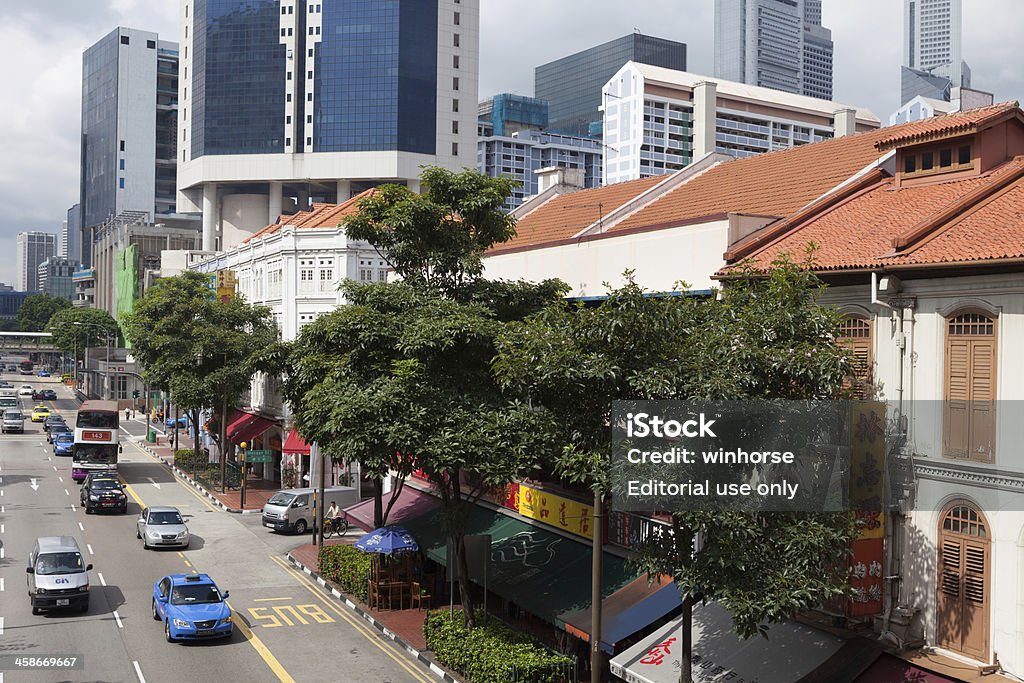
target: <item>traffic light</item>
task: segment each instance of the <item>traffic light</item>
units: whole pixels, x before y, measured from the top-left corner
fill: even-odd
[[[140,391],[136,389],[136,390],[133,391],[133,398],[137,399],[138,398],[140,397]]]

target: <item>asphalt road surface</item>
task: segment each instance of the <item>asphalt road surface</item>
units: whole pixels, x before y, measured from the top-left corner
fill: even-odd
[[[0,655],[81,657],[85,668],[71,671],[22,671],[5,664],[0,683],[74,681],[173,683],[196,681],[224,683],[268,681],[400,683],[437,681],[400,649],[342,607],[328,593],[288,564],[282,553],[306,541],[305,537],[282,537],[213,506],[132,442],[145,431],[145,420],[130,420],[122,429],[123,451],[118,469],[129,494],[128,514],[85,514],[79,504],[79,487],[70,479],[70,458],[55,457],[40,424],[27,422],[25,435],[6,434],[0,440]],[[165,642],[162,627],[150,616],[152,587],[163,575],[195,571],[208,573],[229,596],[237,627],[228,641],[175,644]],[[26,587],[27,556],[36,537],[51,535],[73,535],[94,568],[90,573],[91,594],[89,611],[32,615]],[[189,549],[144,550],[135,536],[135,521],[144,505],[173,505],[186,517],[192,536]],[[46,403],[73,424],[76,405],[70,390],[53,380],[7,374],[3,377],[18,387],[23,383],[56,388],[59,400]],[[23,396],[23,409],[30,410],[33,402]]]

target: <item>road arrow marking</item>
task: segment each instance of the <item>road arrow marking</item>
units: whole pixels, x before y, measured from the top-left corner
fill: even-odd
[[[158,490],[162,487],[161,486],[158,482],[157,484],[152,477],[148,477],[148,479],[152,485],[156,487]]]
[[[34,490],[32,491],[37,491],[39,487],[37,483],[37,479],[35,478],[30,478],[30,487]]]

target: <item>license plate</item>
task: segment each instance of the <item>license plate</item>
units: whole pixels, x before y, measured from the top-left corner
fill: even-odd
[[[198,636],[204,636],[213,635],[214,633],[214,629],[200,629],[196,632]]]
[[[112,506],[115,504],[114,501],[103,501],[102,504],[104,506]]]
[[[274,524],[269,522],[264,522],[264,526],[270,528],[274,528]]]
[[[64,606],[69,606],[71,600],[67,599],[57,599],[55,604],[59,607]]]

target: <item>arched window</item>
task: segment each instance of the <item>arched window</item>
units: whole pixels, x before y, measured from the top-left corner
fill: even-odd
[[[839,344],[849,349],[853,355],[853,374],[844,380],[843,388],[850,390],[853,397],[857,399],[866,399],[871,398],[872,369],[873,357],[872,349],[873,345],[872,324],[869,319],[851,316],[843,319],[836,328],[836,338]]]
[[[984,661],[988,660],[990,571],[990,530],[984,515],[967,501],[956,501],[945,509],[940,518],[939,531],[938,584],[936,634],[939,645]]]
[[[945,403],[943,453],[946,457],[987,462],[994,462],[996,378],[996,320],[986,313],[973,311],[954,314],[947,319],[945,365]]]

